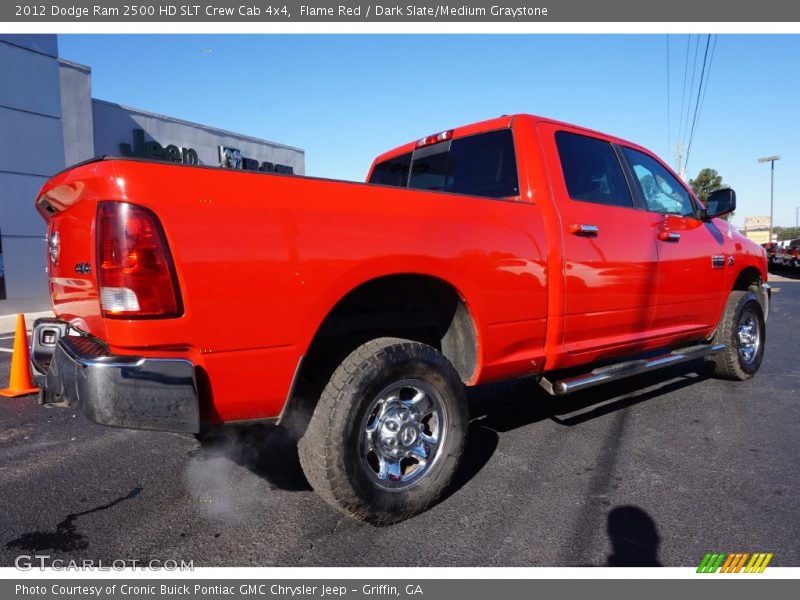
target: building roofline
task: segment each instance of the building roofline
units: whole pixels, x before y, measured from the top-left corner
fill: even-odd
[[[6,44],[10,46],[47,57],[58,59],[58,45],[56,40],[56,52],[55,54],[11,40],[6,38],[9,36],[18,36],[23,37],[27,35],[39,35],[37,34],[5,34],[0,34],[0,43]],[[48,35],[57,35],[55,34],[41,34],[41,37],[45,37]]]
[[[90,74],[92,70],[90,66],[79,63],[59,57],[57,58],[59,65],[70,67],[83,71]]]
[[[178,123],[207,131],[216,134],[227,135],[261,144],[267,144],[290,150],[296,151],[305,154],[305,150],[300,148],[281,143],[268,140],[198,123],[148,111],[114,102],[91,98],[92,103],[102,104],[123,109],[127,111],[145,116],[164,120],[170,122]]]

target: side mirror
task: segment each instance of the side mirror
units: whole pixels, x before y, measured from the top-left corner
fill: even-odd
[[[710,194],[706,202],[706,207],[703,216],[705,220],[709,220],[713,218],[722,216],[734,212],[736,208],[736,194],[734,190],[730,188],[716,190]]]

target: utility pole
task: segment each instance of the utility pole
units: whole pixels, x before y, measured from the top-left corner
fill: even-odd
[[[796,223],[795,227],[797,228],[800,227],[800,206],[797,206],[796,209]]]
[[[781,156],[776,155],[775,155],[757,159],[759,163],[764,163],[769,162],[771,165],[771,170],[770,201],[770,213],[769,236],[769,242],[772,243],[773,217],[774,195],[774,167],[775,161],[780,160]]]
[[[676,160],[676,170],[679,175],[681,179],[685,181],[685,174],[683,162],[683,152],[684,150],[682,142],[678,142],[676,148],[676,152],[675,156]]]

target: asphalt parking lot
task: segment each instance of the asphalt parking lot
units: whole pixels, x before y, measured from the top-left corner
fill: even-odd
[[[201,448],[192,436],[102,428],[69,410],[39,407],[35,397],[0,400],[0,566],[11,566],[20,554],[48,554],[56,558],[119,560],[192,560],[196,566],[544,566],[631,565],[696,566],[707,551],[774,552],[773,565],[800,566],[800,423],[798,339],[800,281],[780,281],[773,302],[764,364],[756,378],[743,384],[709,379],[698,362],[585,392],[566,400],[552,400],[528,380],[471,391],[471,430],[464,464],[448,496],[430,511],[393,527],[377,528],[344,518],[324,503],[310,490],[300,471],[295,450],[271,429],[248,430],[234,446]],[[7,381],[10,353],[0,351],[0,379]],[[1,347],[11,348],[11,336],[0,336]]]

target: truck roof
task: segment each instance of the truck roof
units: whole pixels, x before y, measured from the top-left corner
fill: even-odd
[[[442,131],[452,131],[452,137],[457,138],[494,130],[511,127],[516,120],[522,119],[529,120],[535,123],[547,123],[564,126],[584,131],[588,134],[602,137],[614,142],[623,144],[638,149],[644,149],[636,144],[609,134],[581,126],[554,119],[526,113],[510,114],[466,125],[444,130]],[[412,152],[417,144],[417,139],[389,150],[377,156],[373,164],[376,164],[400,155]]]

